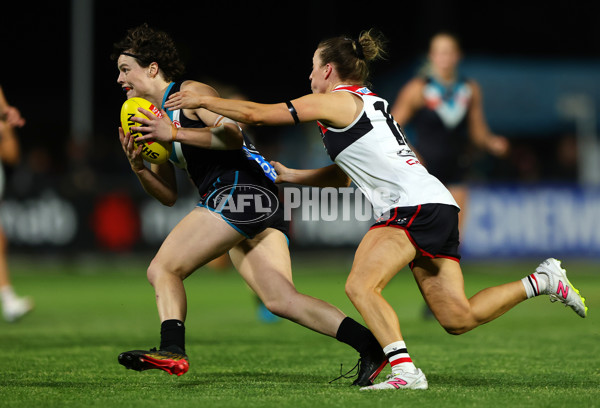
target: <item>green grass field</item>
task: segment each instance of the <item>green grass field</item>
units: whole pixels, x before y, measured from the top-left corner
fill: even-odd
[[[462,336],[448,336],[436,322],[421,319],[422,299],[408,271],[402,271],[386,289],[386,295],[398,312],[408,348],[415,363],[426,373],[430,386],[428,391],[413,391],[365,393],[349,385],[352,380],[344,379],[328,384],[339,372],[341,362],[348,369],[356,363],[357,355],[351,348],[330,338],[315,333],[285,320],[269,325],[256,320],[254,297],[234,270],[219,272],[202,269],[185,281],[188,293],[187,347],[191,371],[179,378],[157,370],[139,373],[125,369],[117,363],[117,355],[124,350],[158,346],[159,328],[152,291],[144,276],[147,259],[88,259],[57,262],[12,259],[13,282],[19,293],[33,296],[37,309],[17,324],[0,323],[0,407],[365,407],[600,407],[600,272],[597,264],[564,262],[571,280],[588,299],[589,317],[583,320],[570,310],[550,302],[546,296],[523,303],[499,319]],[[294,257],[296,284],[300,291],[328,300],[356,319],[362,321],[344,294],[343,286],[350,263],[350,257],[301,259]],[[520,278],[538,265],[534,262],[493,264],[463,262],[467,295],[472,295],[481,288]],[[379,378],[389,373],[389,366]]]

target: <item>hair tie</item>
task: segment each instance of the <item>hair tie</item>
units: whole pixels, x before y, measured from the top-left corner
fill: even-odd
[[[144,62],[144,60],[141,56],[131,53],[127,52],[123,51],[125,52],[121,52],[120,55],[122,55],[129,56],[138,60],[141,62]]]
[[[358,39],[357,40],[353,40],[354,47],[356,54],[359,59],[364,60],[365,58],[364,51],[363,53],[363,48]]]

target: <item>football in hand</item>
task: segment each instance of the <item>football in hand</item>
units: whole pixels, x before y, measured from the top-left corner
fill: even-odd
[[[120,117],[122,130],[126,133],[130,132],[134,139],[136,146],[142,146],[142,155],[145,160],[151,163],[160,164],[165,163],[169,158],[171,150],[171,143],[162,143],[157,141],[139,142],[135,141],[143,133],[139,132],[132,132],[130,127],[141,126],[141,124],[132,120],[133,117],[148,117],[138,110],[139,107],[151,112],[157,117],[162,117],[161,111],[150,102],[142,98],[134,97],[125,101],[122,106]]]

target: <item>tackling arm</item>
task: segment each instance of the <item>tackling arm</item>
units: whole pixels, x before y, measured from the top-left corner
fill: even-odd
[[[298,122],[320,121],[329,126],[340,128],[348,126],[356,117],[362,108],[362,99],[345,92],[334,92],[306,95],[288,102],[272,104],[265,104],[242,100],[223,99],[215,96],[205,95],[187,90],[172,94],[164,105],[169,109],[202,108],[232,119],[238,122],[259,126],[266,125],[274,126],[281,125],[293,125]]]
[[[316,169],[291,169],[286,167],[280,163],[272,161],[271,163],[274,167],[278,175],[275,183],[281,183],[285,182],[289,183],[319,187],[349,187],[351,180],[336,164]]]

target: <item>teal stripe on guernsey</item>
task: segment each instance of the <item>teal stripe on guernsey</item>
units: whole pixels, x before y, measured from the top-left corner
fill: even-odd
[[[165,109],[165,107],[164,107],[170,92],[172,88],[175,84],[174,82],[171,82],[168,86],[164,94],[161,106],[161,109],[165,110],[170,119],[173,120],[173,112],[170,110]]]
[[[171,82],[168,86],[163,96],[161,107],[161,109],[165,110],[169,118],[173,121],[173,111],[166,109],[164,105],[166,102],[171,90],[175,84],[175,82]],[[177,154],[177,149],[174,142],[169,156],[169,160],[178,165],[181,166],[182,164]]]

